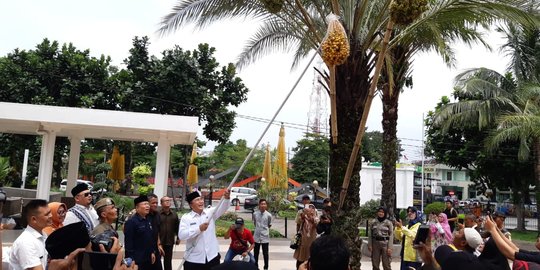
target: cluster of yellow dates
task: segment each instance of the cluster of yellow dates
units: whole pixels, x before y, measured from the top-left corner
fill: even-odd
[[[350,53],[350,47],[347,35],[345,30],[339,21],[338,17],[332,14],[327,18],[328,24],[328,29],[326,35],[321,44],[322,56],[323,61],[329,66],[335,66],[340,65],[344,63],[348,57]]]
[[[390,6],[390,13],[392,21],[399,25],[406,25],[410,24],[420,16],[423,12],[427,10],[427,6],[428,2],[427,0],[393,0]]]

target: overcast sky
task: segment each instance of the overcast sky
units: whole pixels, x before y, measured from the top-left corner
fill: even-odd
[[[127,56],[134,36],[150,36],[150,52],[157,56],[165,49],[171,48],[176,44],[187,50],[195,49],[199,43],[208,43],[217,49],[215,56],[222,65],[235,61],[246,41],[256,29],[256,23],[243,21],[221,22],[201,31],[195,31],[191,28],[182,30],[163,38],[157,35],[158,24],[163,16],[169,13],[175,2],[170,0],[121,0],[107,1],[101,0],[87,1],[59,0],[49,1],[36,0],[14,1],[1,0],[0,5],[3,14],[0,18],[0,55],[4,56],[15,48],[32,49],[45,38],[62,42],[71,42],[79,49],[90,49],[92,56],[106,55],[111,56],[114,65],[122,66],[122,62]],[[419,159],[419,148],[421,136],[422,114],[431,111],[442,95],[451,95],[454,75],[468,68],[485,67],[504,72],[507,61],[497,50],[503,41],[494,34],[487,37],[495,51],[490,53],[478,45],[471,49],[456,43],[458,62],[456,68],[450,69],[435,54],[420,54],[415,57],[413,74],[414,88],[405,90],[400,99],[398,133],[409,159]],[[307,62],[300,64],[298,70],[291,71],[291,57],[283,54],[272,54],[240,71],[239,75],[250,90],[247,102],[239,106],[236,110],[241,117],[237,118],[237,126],[230,140],[247,139],[249,146],[253,146],[265,128],[267,123],[245,119],[246,116],[270,119],[273,115],[296,80]],[[286,132],[286,140],[287,148],[295,146],[295,142],[302,137],[308,120],[309,103],[312,90],[313,70],[310,68],[276,120],[297,124],[297,128],[287,127]],[[381,111],[380,98],[375,98],[368,122],[368,130],[381,130]],[[279,126],[275,124],[263,139],[261,143],[270,143],[273,147],[277,146]],[[211,150],[216,143],[210,143],[204,150]],[[200,129],[199,136],[203,135]]]

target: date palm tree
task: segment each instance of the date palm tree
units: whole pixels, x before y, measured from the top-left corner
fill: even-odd
[[[444,106],[435,118],[436,124],[443,126],[443,130],[455,126],[468,126],[477,128],[481,132],[490,132],[484,147],[491,153],[495,152],[505,143],[512,143],[518,146],[518,157],[521,162],[533,160],[538,197],[540,193],[540,141],[540,72],[540,28],[536,26],[528,27],[510,23],[497,30],[505,34],[507,42],[502,48],[511,59],[508,69],[509,75],[503,75],[491,70],[483,68],[470,70],[459,75],[456,79],[456,88],[464,98],[458,102],[452,103]],[[518,227],[524,228],[520,218],[518,220]],[[528,184],[525,184],[523,192],[528,193]]]
[[[312,51],[317,50],[326,31],[327,25],[324,18],[333,11],[332,4],[340,11],[341,21],[348,35],[350,46],[350,55],[346,62],[336,68],[336,98],[337,128],[339,132],[339,142],[330,145],[330,187],[336,195],[341,187],[348,162],[345,158],[350,155],[365,106],[371,81],[371,76],[389,17],[388,7],[392,1],[346,0],[334,1],[310,0],[283,0],[283,6],[279,12],[266,10],[263,0],[179,0],[172,12],[163,18],[159,33],[166,34],[186,25],[193,23],[200,29],[204,29],[208,25],[228,19],[252,19],[260,22],[259,28],[248,41],[243,51],[239,56],[237,64],[240,68],[256,61],[261,57],[276,51],[293,52],[293,68]],[[521,10],[521,6],[528,0],[435,0],[429,2],[428,10],[417,20],[399,31],[390,42],[389,51],[394,46],[403,42],[426,45],[412,51],[434,50],[446,58],[453,57],[445,40],[457,39],[468,40],[480,37],[476,27],[486,26],[497,18],[511,19],[520,21],[529,20],[526,13]],[[360,249],[361,241],[358,241],[357,214],[359,203],[358,191],[360,186],[359,172],[361,164],[355,161],[350,187],[347,191],[347,200],[342,212],[336,218],[336,231],[347,239],[353,255],[352,267],[356,269],[360,264]]]

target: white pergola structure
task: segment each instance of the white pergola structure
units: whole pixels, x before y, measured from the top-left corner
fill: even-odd
[[[71,196],[70,190],[75,186],[78,175],[80,152],[80,142],[86,138],[109,140],[153,142],[158,143],[154,193],[160,197],[167,195],[168,176],[170,157],[170,149],[172,145],[179,144],[189,145],[194,142],[198,126],[198,117],[193,117],[117,111],[64,107],[0,102],[0,132],[6,133],[37,135],[42,135],[42,140],[36,198],[48,200],[52,176],[54,149],[56,137],[68,137],[70,141],[70,150],[68,168],[67,196]]]

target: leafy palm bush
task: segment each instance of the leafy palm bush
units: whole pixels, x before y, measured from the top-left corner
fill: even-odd
[[[7,177],[12,168],[10,166],[9,162],[9,158],[5,157],[0,157],[0,186],[3,186],[5,183],[6,185],[5,180]]]

